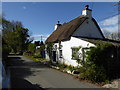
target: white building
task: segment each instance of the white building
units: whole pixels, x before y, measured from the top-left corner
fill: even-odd
[[[101,40],[105,39],[105,38],[96,21],[92,16],[92,10],[88,8],[90,7],[87,5],[86,4],[86,8],[82,10],[82,15],[74,19],[69,22],[62,25],[58,23],[58,24],[55,25],[55,31],[47,38],[46,43],[50,43],[48,42],[54,43],[52,54],[52,61],[54,62],[63,63],[69,65],[77,66],[78,64],[74,58],[73,59],[72,55],[74,52],[74,48],[81,46],[83,49],[80,50],[82,51],[80,51],[83,56],[83,51],[84,48],[88,48],[92,46],[94,47],[96,45],[92,42],[99,39]],[[46,52],[46,58],[49,59],[50,59],[48,55],[47,54]]]

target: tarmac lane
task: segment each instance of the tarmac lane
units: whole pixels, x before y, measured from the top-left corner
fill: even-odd
[[[108,90],[110,89],[102,88],[100,87],[90,83],[84,82],[82,82],[76,79],[72,76],[70,75],[59,71],[40,64],[40,65],[33,61],[29,59],[19,55],[10,55],[9,58],[8,67],[10,70],[11,84],[11,88],[33,88],[37,90],[52,89],[61,89],[59,88],[66,89],[80,89],[87,88],[92,90],[99,89],[104,90]]]

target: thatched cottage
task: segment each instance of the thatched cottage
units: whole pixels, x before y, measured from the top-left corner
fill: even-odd
[[[46,44],[49,43],[53,43],[54,45],[53,44],[52,54],[51,58],[50,57],[47,52],[46,55],[46,59],[50,59],[55,63],[57,62],[59,63],[63,63],[69,65],[77,66],[78,64],[75,59],[74,59],[72,54],[74,53],[75,48],[80,46],[83,48],[80,50],[82,57],[84,53],[89,47],[95,47],[97,41],[98,44],[98,40],[101,40],[105,42],[108,41],[104,36],[99,26],[96,21],[92,16],[92,10],[88,8],[90,7],[87,4],[85,8],[85,9],[82,10],[82,15],[74,19],[69,22],[62,24],[61,25],[59,21],[58,20],[58,24],[55,25],[55,29],[53,33],[49,36],[45,42]]]

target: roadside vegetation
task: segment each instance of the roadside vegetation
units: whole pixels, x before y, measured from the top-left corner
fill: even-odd
[[[83,49],[82,48],[81,46],[77,48],[76,48],[75,52],[76,51],[73,55],[73,56],[77,61],[80,65],[81,66],[76,67],[70,66],[72,65],[58,64],[59,63],[55,64],[54,64],[50,61],[37,57],[33,56],[28,56],[26,57],[30,58],[36,62],[48,65],[49,66],[52,68],[59,70],[65,73],[68,73],[73,75],[79,79],[81,80],[85,80],[89,81],[93,83],[98,83],[96,84],[102,85],[107,83],[111,83],[112,80],[117,78],[120,77],[120,62],[118,58],[120,58],[120,56],[118,52],[120,49],[120,47],[119,46],[115,46],[109,43],[100,43],[102,44],[97,44],[96,47],[90,47],[88,51],[87,51],[85,56],[85,60],[79,58],[78,53],[79,49]],[[51,47],[54,46],[51,44],[48,45],[50,48],[47,48],[49,54],[49,51],[51,54]]]
[[[41,41],[42,42],[38,41],[33,42],[35,43],[31,42],[33,41],[33,37],[32,39],[30,33],[28,29],[23,27],[22,22],[18,21],[10,21],[6,19],[3,17],[4,18],[0,19],[1,22],[2,20],[2,28],[3,26],[2,31],[2,59],[5,64],[6,62],[6,61],[8,54],[16,54],[25,55],[29,57],[31,56],[32,59],[36,60],[35,61],[39,60],[38,61],[42,59],[43,61],[42,54],[43,50],[44,52],[45,47],[44,43]],[[33,58],[37,58],[38,59],[35,59]],[[37,47],[39,48],[36,48]]]
[[[102,44],[97,44],[96,47],[93,47],[89,48],[89,49],[86,53],[85,58],[86,58],[84,62],[81,58],[76,57],[78,55],[73,55],[75,56],[76,60],[78,60],[79,64],[83,65],[79,67],[80,75],[79,73],[79,78],[85,80],[91,80],[93,82],[110,82],[110,81],[119,77],[120,77],[120,60],[119,62],[120,55],[119,50],[120,52],[120,47],[118,46],[113,45],[109,43],[100,43]],[[76,54],[77,54],[79,48],[76,49]]]
[[[0,19],[2,22],[2,54],[3,56],[1,57],[6,58],[8,54],[19,54],[23,55],[23,53],[28,53],[30,55],[38,57],[37,56],[41,57],[40,56],[40,50],[41,52],[44,48],[44,43],[41,41],[42,42],[36,41],[33,43],[32,44],[33,39],[30,34],[30,31],[26,28],[23,27],[22,22],[18,21],[11,21],[7,20],[3,17],[4,18]],[[41,48],[38,48],[36,49],[37,46],[41,46]]]
[[[11,21],[7,20],[4,18],[2,18],[2,27],[3,25],[2,32],[2,41],[3,53],[3,57],[10,53],[21,54],[23,54],[24,51],[26,51],[29,44],[30,43],[32,42],[32,39],[30,38],[29,31],[28,29],[23,27],[22,23],[19,21]]]

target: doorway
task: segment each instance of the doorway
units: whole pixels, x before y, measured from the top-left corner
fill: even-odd
[[[54,51],[52,52],[53,58],[53,62],[56,62],[56,51]]]

